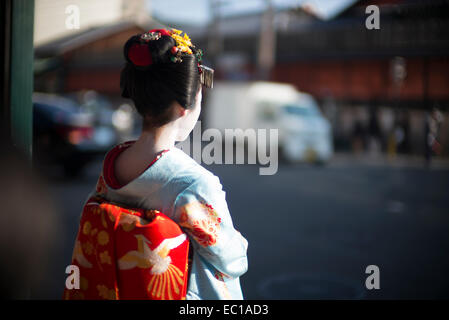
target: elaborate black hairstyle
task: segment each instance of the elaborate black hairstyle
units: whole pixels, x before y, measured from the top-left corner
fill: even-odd
[[[170,121],[170,116],[167,111],[171,104],[176,101],[183,107],[187,109],[193,107],[195,103],[195,98],[201,86],[203,67],[199,64],[202,55],[202,51],[194,47],[187,36],[181,37],[178,30],[170,31],[163,29],[158,29],[131,37],[124,46],[124,54],[127,62],[121,73],[120,84],[123,97],[132,99],[138,112],[145,119],[149,119],[152,126],[160,126]]]

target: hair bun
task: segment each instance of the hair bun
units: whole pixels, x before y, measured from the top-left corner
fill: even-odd
[[[154,64],[165,63],[170,61],[170,50],[176,43],[167,30],[163,29],[154,29],[145,33],[132,36],[126,43],[124,47],[124,56],[127,61],[139,69],[145,69]]]

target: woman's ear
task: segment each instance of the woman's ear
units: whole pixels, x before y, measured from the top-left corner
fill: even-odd
[[[186,109],[182,107],[180,107],[179,113],[181,117],[183,116],[187,113],[187,109]]]
[[[173,104],[173,113],[175,116],[175,118],[183,117],[186,113],[186,109],[182,107],[179,103],[175,101]]]

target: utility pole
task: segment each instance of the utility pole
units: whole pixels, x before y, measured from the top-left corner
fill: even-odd
[[[264,80],[268,80],[270,76],[271,71],[275,61],[276,36],[276,32],[274,22],[274,9],[272,4],[272,0],[265,0],[267,8],[262,16],[261,20],[258,51],[257,68],[258,78]]]
[[[209,0],[210,8],[210,12],[212,16],[212,20],[209,27],[208,32],[207,56],[211,61],[211,66],[216,69],[217,65],[217,61],[218,57],[222,50],[222,39],[220,29],[220,14],[221,0]]]

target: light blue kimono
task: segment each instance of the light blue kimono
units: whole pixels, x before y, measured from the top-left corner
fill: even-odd
[[[200,165],[180,149],[173,148],[166,152],[152,165],[138,177],[126,185],[118,189],[113,189],[106,185],[105,196],[107,200],[116,202],[133,207],[148,209],[157,209],[178,223],[189,236],[193,249],[193,257],[186,299],[190,300],[203,299],[243,299],[239,277],[246,272],[248,267],[247,256],[248,241],[234,227],[225,198],[225,194],[218,178]]]

